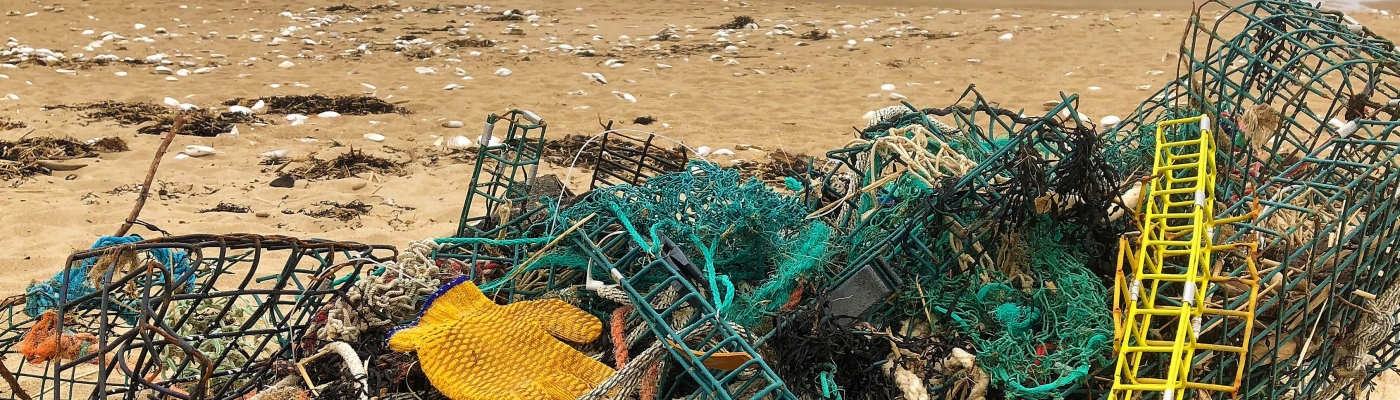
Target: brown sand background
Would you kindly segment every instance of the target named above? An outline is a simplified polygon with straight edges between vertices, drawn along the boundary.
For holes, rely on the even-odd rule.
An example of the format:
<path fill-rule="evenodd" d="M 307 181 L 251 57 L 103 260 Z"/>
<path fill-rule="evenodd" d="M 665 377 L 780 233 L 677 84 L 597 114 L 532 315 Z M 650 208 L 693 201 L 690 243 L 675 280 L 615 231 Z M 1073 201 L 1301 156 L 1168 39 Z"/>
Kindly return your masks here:
<path fill-rule="evenodd" d="M 0 295 L 19 294 L 30 281 L 51 277 L 69 253 L 115 231 L 134 203 L 135 193 L 109 194 L 115 187 L 140 184 L 160 138 L 110 123 L 89 123 L 71 111 L 42 111 L 43 105 L 105 100 L 159 102 L 167 96 L 207 108 L 229 98 L 295 94 L 354 94 L 368 91 L 361 83 L 377 86 L 377 96 L 403 102 L 413 115 L 348 116 L 291 126 L 279 117 L 268 127 L 241 126 L 238 137 L 177 137 L 156 178 L 172 188 L 191 188 L 177 200 L 151 199 L 140 217 L 176 234 L 249 232 L 403 245 L 409 240 L 450 235 L 456 227 L 472 165 L 445 160 L 431 167 L 414 164 L 406 176 L 382 176 L 355 191 L 360 179 L 298 183 L 294 189 L 272 188 L 257 155 L 272 150 L 287 149 L 291 156 L 334 156 L 347 147 L 330 148 L 331 141 L 397 159 L 439 153 L 434 136 L 463 135 L 475 140 L 486 115 L 516 108 L 531 110 L 549 121 L 550 137 L 599 133 L 598 118 L 678 139 L 693 147 L 734 148 L 741 143 L 818 155 L 844 144 L 867 111 L 895 104 L 879 86 L 888 83 L 919 107 L 947 107 L 970 84 L 1003 107 L 1039 114 L 1042 102 L 1058 99 L 1061 92 L 1081 94 L 1080 110 L 1096 120 L 1107 114 L 1125 116 L 1154 92 L 1136 90 L 1140 84 L 1158 88 L 1170 78 L 1190 1 L 998 0 L 641 1 L 568 1 L 515 0 L 490 3 L 493 13 L 366 12 L 336 15 L 365 21 L 299 31 L 278 47 L 249 41 L 251 35 L 275 36 L 281 28 L 309 24 L 279 15 L 283 10 L 308 18 L 308 8 L 336 5 L 342 1 L 54 1 L 45 3 L 17 1 L 0 3 L 0 11 L 39 14 L 0 17 L 0 37 L 72 55 L 108 30 L 131 39 L 147 35 L 154 43 L 132 41 L 122 49 L 111 43 L 92 53 L 142 58 L 157 53 L 192 55 L 172 60 L 220 64 L 213 72 L 168 82 L 150 66 L 112 65 L 63 74 L 33 64 L 0 71 L 0 96 L 13 93 L 20 99 L 0 101 L 0 115 L 27 123 L 31 129 L 0 131 L 0 139 L 15 140 L 24 134 L 87 139 L 113 135 L 126 139 L 134 151 L 102 155 L 70 180 L 42 175 L 17 187 L 0 184 Z M 386 43 L 405 32 L 472 22 L 471 33 L 504 42 L 496 48 L 451 50 L 427 60 L 412 60 L 383 49 L 359 58 L 328 60 L 345 49 L 367 42 Z M 738 15 L 752 15 L 764 29 L 742 33 L 735 65 L 709 60 L 710 53 L 654 59 L 639 50 L 653 44 L 645 39 L 671 23 L 690 45 L 713 42 L 712 28 Z M 374 204 L 371 214 L 350 223 L 279 212 L 307 208 L 323 200 Z M 962 32 L 960 37 L 933 40 L 914 37 L 881 39 L 843 51 L 845 40 L 877 36 L 905 22 L 934 33 Z M 509 22 L 487 22 L 483 18 L 509 8 L 538 11 L 540 26 L 517 21 L 525 36 L 502 35 Z M 839 37 L 798 46 L 799 38 L 762 34 L 781 22 L 800 34 L 812 28 L 837 29 Z M 1382 35 L 1400 38 L 1400 26 L 1389 14 L 1353 12 L 1354 17 Z M 589 59 L 549 51 L 551 37 L 574 46 L 591 44 L 601 55 Z M 245 205 L 271 216 L 196 212 L 221 202 Z M 202 158 L 174 159 L 176 152 L 190 144 L 212 145 L 219 153 Z M 623 34 L 638 47 L 605 57 Z M 740 151 L 716 160 L 764 158 L 764 152 Z M 603 72 L 610 84 L 590 83 L 580 72 Z M 660 120 L 651 126 L 633 126 L 630 120 L 647 114 Z M 403 1 L 396 8 L 439 6 L 437 2 Z M 637 96 L 636 104 L 614 98 L 613 89 Z M 465 129 L 441 128 L 443 119 L 464 121 Z M 362 138 L 371 131 L 389 138 L 380 144 Z M 617 70 L 601 65 L 611 57 L 627 63 Z M 437 68 L 433 76 L 413 72 L 418 65 Z M 328 43 L 303 48 L 302 36 Z M 501 66 L 514 71 L 508 78 L 491 75 Z M 450 72 L 460 67 L 475 79 L 463 80 Z M 539 51 L 522 62 L 521 46 Z M 456 39 L 433 31 L 430 41 Z M 382 2 L 348 2 L 363 9 Z M 1005 32 L 1015 34 L 1009 43 L 996 39 Z M 866 29 L 841 29 L 868 21 Z M 44 11 L 43 6 L 64 7 L 62 12 Z M 441 90 L 453 82 L 463 89 Z M 277 68 L 286 59 L 296 66 Z M 155 236 L 138 226 L 133 232 Z"/>

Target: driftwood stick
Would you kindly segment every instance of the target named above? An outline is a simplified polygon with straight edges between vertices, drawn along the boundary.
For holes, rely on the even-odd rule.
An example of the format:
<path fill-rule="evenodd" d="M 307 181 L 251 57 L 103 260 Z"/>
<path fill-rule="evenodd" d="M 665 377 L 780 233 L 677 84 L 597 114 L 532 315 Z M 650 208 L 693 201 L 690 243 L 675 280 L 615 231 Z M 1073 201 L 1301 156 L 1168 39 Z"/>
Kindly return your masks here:
<path fill-rule="evenodd" d="M 187 120 L 182 116 L 176 116 L 174 120 L 172 129 L 166 135 L 156 152 L 147 174 L 136 204 L 131 212 L 114 236 L 120 237 L 125 236 L 137 220 L 138 216 L 146 201 L 157 170 L 161 160 L 175 137 Z"/>

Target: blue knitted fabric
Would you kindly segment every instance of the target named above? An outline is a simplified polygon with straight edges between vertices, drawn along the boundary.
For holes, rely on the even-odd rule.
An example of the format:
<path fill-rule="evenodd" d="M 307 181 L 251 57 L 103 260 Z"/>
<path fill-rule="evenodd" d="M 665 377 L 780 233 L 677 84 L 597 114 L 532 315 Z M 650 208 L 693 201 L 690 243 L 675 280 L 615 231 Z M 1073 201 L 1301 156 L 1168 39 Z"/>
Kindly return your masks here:
<path fill-rule="evenodd" d="M 58 307 L 63 286 L 67 286 L 66 300 L 76 299 L 96 292 L 98 290 L 89 284 L 89 271 L 99 257 L 89 257 L 79 266 L 67 270 L 67 276 L 61 271 L 48 281 L 32 284 L 27 289 L 25 313 L 36 318 L 44 312 Z M 188 259 L 182 251 L 161 248 L 146 250 L 152 258 L 164 265 L 171 268 L 173 276 L 184 284 L 186 292 L 194 290 L 194 281 Z M 144 239 L 137 235 L 130 235 L 125 237 L 105 236 L 98 239 L 90 249 L 96 249 L 138 242 Z M 163 276 L 158 276 L 154 283 L 163 284 Z M 85 306 L 93 306 L 97 302 L 93 302 Z"/>

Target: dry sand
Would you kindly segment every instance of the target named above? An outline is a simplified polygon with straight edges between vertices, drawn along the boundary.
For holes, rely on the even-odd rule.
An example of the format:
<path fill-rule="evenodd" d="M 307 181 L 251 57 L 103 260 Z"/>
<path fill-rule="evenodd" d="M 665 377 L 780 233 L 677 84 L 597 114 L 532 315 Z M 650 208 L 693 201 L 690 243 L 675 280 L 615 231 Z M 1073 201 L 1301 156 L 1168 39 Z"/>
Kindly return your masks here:
<path fill-rule="evenodd" d="M 157 176 L 179 198 L 155 199 L 146 205 L 141 218 L 176 234 L 248 232 L 402 245 L 411 240 L 449 235 L 456 227 L 472 165 L 444 159 L 429 167 L 415 162 L 404 176 L 382 176 L 355 191 L 360 179 L 302 182 L 289 189 L 268 187 L 275 175 L 259 164 L 259 153 L 284 148 L 292 156 L 335 155 L 350 147 L 401 159 L 439 154 L 435 135 L 464 135 L 475 140 L 485 116 L 515 108 L 531 110 L 549 121 L 550 137 L 600 132 L 598 119 L 619 121 L 617 126 L 652 131 L 695 147 L 732 148 L 744 143 L 817 155 L 846 143 L 865 112 L 897 103 L 879 88 L 888 83 L 918 107 L 950 106 L 970 83 L 1002 107 L 1038 113 L 1042 102 L 1073 92 L 1081 95 L 1081 111 L 1096 119 L 1109 114 L 1125 116 L 1153 92 L 1135 89 L 1142 84 L 1160 88 L 1169 75 L 1191 2 L 1152 0 L 1092 1 L 869 0 L 865 1 L 515 1 L 491 3 L 491 13 L 431 13 L 401 11 L 439 6 L 437 2 L 404 1 L 390 11 L 313 12 L 341 1 L 112 2 L 63 0 L 45 3 L 5 1 L 0 12 L 18 11 L 20 15 L 0 17 L 0 37 L 12 36 L 21 44 L 62 52 L 139 58 L 165 52 L 171 60 L 218 66 L 209 74 L 182 76 L 173 82 L 153 73 L 153 66 L 115 65 L 58 73 L 55 68 L 29 64 L 0 70 L 0 96 L 15 94 L 19 100 L 0 100 L 0 116 L 24 122 L 29 128 L 0 131 L 0 140 L 16 140 L 20 135 L 89 138 L 122 136 L 134 150 L 100 156 L 68 181 L 63 173 L 0 186 L 1 265 L 0 294 L 19 293 L 32 280 L 49 278 L 72 250 L 87 248 L 98 236 L 113 234 L 137 196 L 112 190 L 140 183 L 160 138 L 108 122 L 91 122 L 68 110 L 44 111 L 40 106 L 104 100 L 160 103 L 166 96 L 207 108 L 231 98 L 294 94 L 342 95 L 369 92 L 411 109 L 412 115 L 347 116 L 292 126 L 278 116 L 269 127 L 240 126 L 238 137 L 177 137 Z M 646 38 L 671 24 L 685 40 L 660 43 L 663 48 L 714 43 L 713 28 L 738 15 L 750 15 L 764 28 L 731 35 L 739 54 L 708 50 L 656 59 Z M 454 38 L 432 28 L 459 27 L 471 22 L 470 33 L 502 42 L 495 48 L 449 50 L 425 60 L 410 59 L 383 45 L 410 33 L 438 43 Z M 375 206 L 369 215 L 350 222 L 282 214 L 324 201 L 361 201 Z M 288 26 L 307 27 L 305 18 L 330 16 L 364 21 L 298 30 L 277 47 L 266 44 Z M 1400 38 L 1400 25 L 1388 14 L 1356 12 L 1355 17 L 1380 34 Z M 763 33 L 782 23 L 799 34 L 812 29 L 835 29 L 839 38 L 816 41 Z M 900 37 L 863 42 L 907 23 L 932 33 L 961 33 L 951 38 Z M 488 22 L 483 19 L 509 8 L 538 11 L 540 22 Z M 197 212 L 222 202 L 236 203 L 270 215 Z M 191 144 L 215 146 L 217 155 L 176 160 L 175 152 Z M 595 47 L 599 56 L 586 58 L 549 50 L 559 44 Z M 82 50 L 106 30 L 124 36 L 130 43 L 108 42 L 93 51 Z M 367 42 L 373 54 L 337 58 L 336 54 Z M 581 72 L 602 72 L 610 84 L 591 83 Z M 633 118 L 650 115 L 659 120 L 651 126 L 633 126 Z M 465 129 L 441 128 L 442 119 L 465 121 Z M 523 37 L 501 34 L 512 23 L 523 29 Z M 636 104 L 617 99 L 611 91 L 634 94 Z M 764 153 L 741 151 L 732 158 L 759 159 Z M 625 34 L 637 47 L 614 50 Z M 362 138 L 368 132 L 388 137 L 382 144 Z M 414 67 L 436 67 L 436 75 L 418 74 Z M 626 62 L 617 69 L 602 65 L 608 58 Z M 464 80 L 451 72 L 459 67 L 475 79 Z M 514 72 L 506 78 L 492 75 L 503 66 Z M 848 38 L 860 41 L 853 50 L 841 49 Z M 350 2 L 363 10 L 382 2 Z M 319 43 L 302 47 L 303 37 Z"/>

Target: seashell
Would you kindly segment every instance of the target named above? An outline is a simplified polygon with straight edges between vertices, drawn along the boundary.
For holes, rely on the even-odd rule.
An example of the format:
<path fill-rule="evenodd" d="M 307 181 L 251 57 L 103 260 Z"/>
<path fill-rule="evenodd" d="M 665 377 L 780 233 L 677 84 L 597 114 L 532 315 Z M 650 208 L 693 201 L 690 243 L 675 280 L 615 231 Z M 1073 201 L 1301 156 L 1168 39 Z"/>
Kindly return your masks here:
<path fill-rule="evenodd" d="M 460 128 L 464 126 L 464 124 L 462 121 L 454 120 L 450 120 L 442 123 L 441 126 L 447 128 Z"/>
<path fill-rule="evenodd" d="M 1011 41 L 1013 37 L 1013 33 L 1008 33 L 998 36 L 998 40 L 1003 42 L 1007 42 Z"/>
<path fill-rule="evenodd" d="M 637 99 L 632 95 L 628 93 L 625 93 L 617 91 L 612 91 L 616 98 L 622 99 L 628 101 L 632 103 L 636 103 Z"/>
<path fill-rule="evenodd" d="M 415 67 L 414 71 L 420 74 L 434 74 L 437 72 L 436 69 L 430 67 L 420 66 L 419 67 Z"/>
<path fill-rule="evenodd" d="M 512 71 L 506 68 L 500 68 L 494 72 L 494 75 L 504 77 L 512 75 Z"/>
<path fill-rule="evenodd" d="M 468 137 L 458 135 L 446 141 L 445 146 L 450 149 L 466 149 L 472 146 L 472 142 Z"/>
<path fill-rule="evenodd" d="M 722 149 L 714 150 L 712 153 L 713 155 L 718 156 L 732 156 L 735 154 L 732 150 L 725 148 L 720 148 Z"/>
<path fill-rule="evenodd" d="M 278 65 L 278 67 L 283 68 L 290 68 L 296 65 L 293 62 L 289 61 L 284 61 Z"/>
<path fill-rule="evenodd" d="M 711 154 L 712 150 L 710 147 L 706 146 L 700 146 L 695 150 L 697 156 L 703 157 Z"/>
<path fill-rule="evenodd" d="M 375 133 L 368 133 L 364 135 L 365 139 L 376 142 L 381 142 L 387 139 L 383 135 Z"/>
<path fill-rule="evenodd" d="M 327 111 L 317 114 L 318 119 L 319 118 L 336 118 L 341 116 L 341 114 L 337 112 L 333 111 Z"/>
<path fill-rule="evenodd" d="M 896 86 L 893 84 L 883 84 L 880 89 L 883 91 L 892 91 L 896 89 Z"/>
<path fill-rule="evenodd" d="M 1112 115 L 1104 116 L 1100 121 L 1100 125 L 1104 128 L 1111 128 L 1117 126 L 1122 121 L 1120 117 Z"/>
<path fill-rule="evenodd" d="M 208 146 L 194 145 L 187 145 L 182 153 L 190 157 L 200 157 L 212 154 L 216 151 L 214 148 Z"/>
<path fill-rule="evenodd" d="M 179 101 L 171 97 L 166 97 L 163 101 L 163 103 L 169 106 L 176 107 L 180 105 Z"/>
<path fill-rule="evenodd" d="M 267 158 L 278 158 L 285 157 L 289 154 L 289 150 L 273 150 L 260 154 L 260 157 Z"/>

